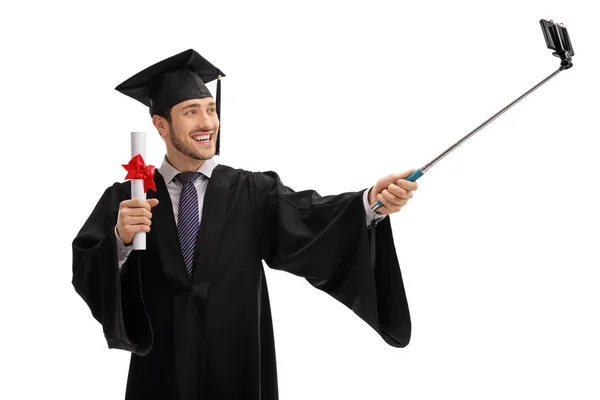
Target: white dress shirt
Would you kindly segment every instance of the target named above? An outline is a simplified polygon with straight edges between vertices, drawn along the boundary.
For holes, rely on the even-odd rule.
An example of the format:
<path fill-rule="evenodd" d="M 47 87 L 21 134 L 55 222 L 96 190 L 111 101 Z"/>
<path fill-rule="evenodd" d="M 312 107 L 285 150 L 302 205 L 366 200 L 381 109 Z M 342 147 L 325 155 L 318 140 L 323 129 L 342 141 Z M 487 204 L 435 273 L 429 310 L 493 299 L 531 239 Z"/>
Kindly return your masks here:
<path fill-rule="evenodd" d="M 173 178 L 180 172 L 169 163 L 165 156 L 158 170 L 163 177 L 172 203 L 174 216 L 176 224 L 178 220 L 178 211 L 179 199 L 182 188 L 182 183 Z M 213 171 L 217 164 L 216 159 L 212 158 L 205 161 L 196 172 L 200 172 L 200 179 L 197 179 L 194 183 L 198 193 L 199 218 L 201 223 L 204 197 L 208 183 Z M 127 259 L 132 250 L 133 245 L 125 246 L 116 232 L 116 225 L 115 227 L 115 234 L 117 242 L 118 258 L 118 265 L 120 269 Z M 386 216 L 375 213 L 372 211 L 368 202 L 368 188 L 363 193 L 363 201 L 366 213 L 366 221 L 367 227 L 374 218 L 377 223 Z"/>

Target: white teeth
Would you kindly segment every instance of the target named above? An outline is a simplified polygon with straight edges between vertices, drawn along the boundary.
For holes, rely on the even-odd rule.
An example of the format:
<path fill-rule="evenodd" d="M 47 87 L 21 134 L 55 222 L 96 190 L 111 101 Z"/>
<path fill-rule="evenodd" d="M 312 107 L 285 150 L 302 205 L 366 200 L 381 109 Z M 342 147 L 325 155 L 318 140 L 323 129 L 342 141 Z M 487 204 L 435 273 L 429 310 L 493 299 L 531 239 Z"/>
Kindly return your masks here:
<path fill-rule="evenodd" d="M 206 135 L 205 135 L 193 137 L 194 140 L 198 141 L 209 140 L 210 138 L 210 134 Z"/>

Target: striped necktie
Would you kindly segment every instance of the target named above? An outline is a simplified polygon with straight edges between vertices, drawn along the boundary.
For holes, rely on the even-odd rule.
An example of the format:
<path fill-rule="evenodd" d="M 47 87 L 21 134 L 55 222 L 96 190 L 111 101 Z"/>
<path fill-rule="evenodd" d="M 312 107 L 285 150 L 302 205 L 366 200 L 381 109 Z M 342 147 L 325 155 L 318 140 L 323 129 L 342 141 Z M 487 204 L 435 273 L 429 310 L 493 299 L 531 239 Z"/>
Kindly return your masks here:
<path fill-rule="evenodd" d="M 178 216 L 178 221 L 177 226 L 180 246 L 188 275 L 191 277 L 193 272 L 194 258 L 194 253 L 199 225 L 198 196 L 194 183 L 201 174 L 197 172 L 185 172 L 176 175 L 176 179 L 181 182 L 183 185 L 179 201 Z"/>

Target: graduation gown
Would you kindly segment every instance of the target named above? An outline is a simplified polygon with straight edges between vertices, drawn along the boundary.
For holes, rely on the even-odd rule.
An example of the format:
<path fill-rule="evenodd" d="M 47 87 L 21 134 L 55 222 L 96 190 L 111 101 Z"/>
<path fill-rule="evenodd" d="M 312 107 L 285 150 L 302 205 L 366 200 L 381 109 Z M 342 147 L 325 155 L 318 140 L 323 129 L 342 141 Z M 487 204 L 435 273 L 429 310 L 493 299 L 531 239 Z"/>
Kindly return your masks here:
<path fill-rule="evenodd" d="M 391 346 L 404 347 L 410 342 L 411 324 L 405 291 L 388 217 L 367 228 L 362 191 L 323 196 L 312 190 L 296 192 L 283 184 L 276 172 L 251 172 L 219 164 L 214 170 L 206 191 L 196 249 L 195 272 L 190 280 L 181 254 L 171 202 L 163 177 L 155 171 L 156 192 L 149 190 L 147 198 L 159 198 L 159 204 L 153 208 L 151 231 L 147 235 L 147 250 L 132 252 L 120 271 L 118 267 L 115 228 L 120 201 L 131 199 L 131 182 L 115 183 L 106 190 L 73 241 L 73 285 L 103 329 L 108 347 L 132 352 L 125 399 L 197 400 L 205 399 L 276 400 L 278 396 L 275 349 L 269 298 L 262 260 L 271 268 L 288 272 L 302 278 L 349 308 Z"/>

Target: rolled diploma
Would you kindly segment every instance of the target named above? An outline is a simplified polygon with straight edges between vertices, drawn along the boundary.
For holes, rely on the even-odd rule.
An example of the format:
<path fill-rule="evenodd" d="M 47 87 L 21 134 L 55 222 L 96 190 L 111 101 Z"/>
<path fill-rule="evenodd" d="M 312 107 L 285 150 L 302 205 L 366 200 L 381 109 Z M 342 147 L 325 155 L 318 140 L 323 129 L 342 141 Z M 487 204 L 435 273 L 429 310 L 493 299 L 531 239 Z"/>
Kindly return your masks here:
<path fill-rule="evenodd" d="M 131 132 L 131 156 L 132 158 L 138 154 L 140 154 L 146 164 L 146 137 L 145 132 Z M 146 194 L 144 191 L 144 184 L 142 179 L 131 179 L 131 199 L 146 199 Z M 133 250 L 146 250 L 146 232 L 138 232 L 134 234 L 133 243 Z"/>

